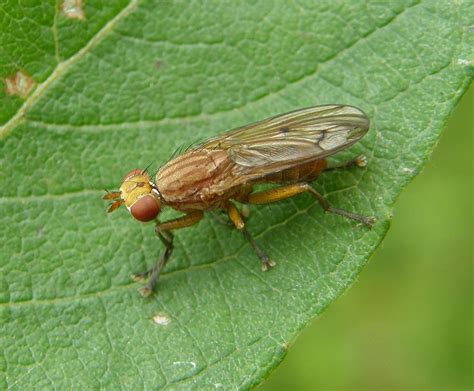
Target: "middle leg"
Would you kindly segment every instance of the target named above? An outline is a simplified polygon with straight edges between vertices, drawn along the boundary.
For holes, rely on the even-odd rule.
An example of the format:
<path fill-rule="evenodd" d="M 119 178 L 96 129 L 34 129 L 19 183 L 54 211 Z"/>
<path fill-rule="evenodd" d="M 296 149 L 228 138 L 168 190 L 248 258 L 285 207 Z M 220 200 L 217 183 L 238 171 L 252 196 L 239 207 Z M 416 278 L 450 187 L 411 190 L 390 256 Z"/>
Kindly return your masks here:
<path fill-rule="evenodd" d="M 270 259 L 257 243 L 252 237 L 245 227 L 244 222 L 237 208 L 229 201 L 227 205 L 227 212 L 229 217 L 233 224 L 238 230 L 242 232 L 245 239 L 250 243 L 261 262 L 261 267 L 262 271 L 266 271 L 276 265 L 274 261 Z"/>

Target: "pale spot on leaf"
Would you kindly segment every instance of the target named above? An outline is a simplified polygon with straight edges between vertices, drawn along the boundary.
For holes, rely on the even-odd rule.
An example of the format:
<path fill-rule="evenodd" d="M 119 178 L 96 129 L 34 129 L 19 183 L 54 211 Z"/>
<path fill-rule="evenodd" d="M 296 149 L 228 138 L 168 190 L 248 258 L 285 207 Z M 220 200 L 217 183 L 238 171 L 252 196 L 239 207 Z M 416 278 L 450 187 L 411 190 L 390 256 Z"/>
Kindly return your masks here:
<path fill-rule="evenodd" d="M 474 61 L 466 59 L 460 58 L 458 59 L 457 60 L 457 64 L 463 66 L 474 66 Z"/>
<path fill-rule="evenodd" d="M 61 10 L 64 15 L 68 18 L 73 19 L 83 20 L 86 18 L 85 17 L 82 5 L 82 0 L 63 0 L 62 4 L 61 5 Z"/>
<path fill-rule="evenodd" d="M 3 79 L 5 87 L 5 91 L 7 95 L 16 95 L 22 98 L 26 98 L 31 90 L 35 84 L 32 78 L 25 73 L 21 71 L 17 71 L 11 76 Z"/>
<path fill-rule="evenodd" d="M 153 316 L 153 320 L 155 323 L 156 324 L 162 326 L 166 326 L 170 324 L 171 320 L 166 316 L 162 314 L 155 314 L 157 315 Z"/>
<path fill-rule="evenodd" d="M 196 363 L 192 361 L 186 362 L 188 361 L 176 361 L 172 363 L 174 364 L 172 365 L 181 365 L 190 366 L 192 370 L 196 368 Z"/>

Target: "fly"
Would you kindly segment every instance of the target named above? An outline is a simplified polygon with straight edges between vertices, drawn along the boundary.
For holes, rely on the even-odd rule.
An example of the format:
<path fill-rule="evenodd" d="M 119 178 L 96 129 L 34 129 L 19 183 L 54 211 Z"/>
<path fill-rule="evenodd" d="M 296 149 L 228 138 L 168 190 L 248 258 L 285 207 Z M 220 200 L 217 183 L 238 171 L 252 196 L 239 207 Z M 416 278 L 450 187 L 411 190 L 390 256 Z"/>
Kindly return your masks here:
<path fill-rule="evenodd" d="M 173 230 L 193 225 L 201 220 L 205 211 L 220 210 L 227 214 L 232 225 L 244 235 L 254 249 L 261 262 L 263 272 L 276 265 L 260 247 L 246 229 L 241 213 L 235 203 L 246 204 L 266 204 L 286 199 L 304 192 L 310 193 L 325 211 L 354 220 L 371 228 L 376 219 L 333 207 L 309 184 L 323 172 L 353 166 L 366 167 L 367 158 L 363 154 L 339 165 L 328 166 L 326 158 L 354 144 L 366 134 L 369 128 L 369 119 L 360 109 L 347 105 L 333 104 L 306 108 L 273 117 L 229 131 L 190 148 L 161 167 L 153 179 L 143 169 L 135 169 L 126 174 L 121 183 L 119 191 L 107 193 L 102 199 L 113 201 L 107 212 L 112 212 L 124 203 L 133 218 L 142 222 L 155 221 L 155 232 L 165 247 L 154 266 L 150 269 L 133 277 L 137 281 L 148 278 L 146 285 L 139 290 L 143 297 L 149 296 L 173 250 Z M 157 218 L 164 205 L 184 213 L 181 217 L 162 222 Z M 254 191 L 254 184 L 271 183 L 279 186 L 261 191 Z"/>

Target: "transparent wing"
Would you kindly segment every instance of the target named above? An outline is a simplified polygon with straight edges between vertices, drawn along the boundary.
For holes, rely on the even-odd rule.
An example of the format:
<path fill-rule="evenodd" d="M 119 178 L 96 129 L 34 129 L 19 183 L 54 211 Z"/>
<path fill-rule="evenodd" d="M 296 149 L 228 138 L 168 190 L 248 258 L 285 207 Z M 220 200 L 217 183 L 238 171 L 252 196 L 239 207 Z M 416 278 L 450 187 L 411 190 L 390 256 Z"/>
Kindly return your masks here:
<path fill-rule="evenodd" d="M 238 180 L 233 182 L 240 182 L 279 171 L 310 161 L 326 157 L 352 145 L 365 135 L 369 128 L 369 121 L 366 115 L 359 109 L 353 106 L 333 104 L 306 108 L 270 118 L 239 128 L 230 131 L 220 136 L 211 139 L 196 147 L 197 148 L 225 150 L 232 161 L 237 163 L 233 170 L 234 175 L 244 176 L 244 180 Z"/>

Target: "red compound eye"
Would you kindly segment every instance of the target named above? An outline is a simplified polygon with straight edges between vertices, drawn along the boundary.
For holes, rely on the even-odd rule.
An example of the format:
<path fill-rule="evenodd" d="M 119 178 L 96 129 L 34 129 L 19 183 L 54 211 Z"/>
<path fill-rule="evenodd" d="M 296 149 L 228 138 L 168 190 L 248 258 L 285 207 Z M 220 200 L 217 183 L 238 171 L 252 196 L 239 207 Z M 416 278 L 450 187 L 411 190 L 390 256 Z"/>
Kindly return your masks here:
<path fill-rule="evenodd" d="M 150 194 L 140 197 L 130 208 L 130 212 L 133 217 L 137 220 L 143 222 L 147 222 L 155 219 L 160 211 L 160 205 L 159 200 Z"/>

